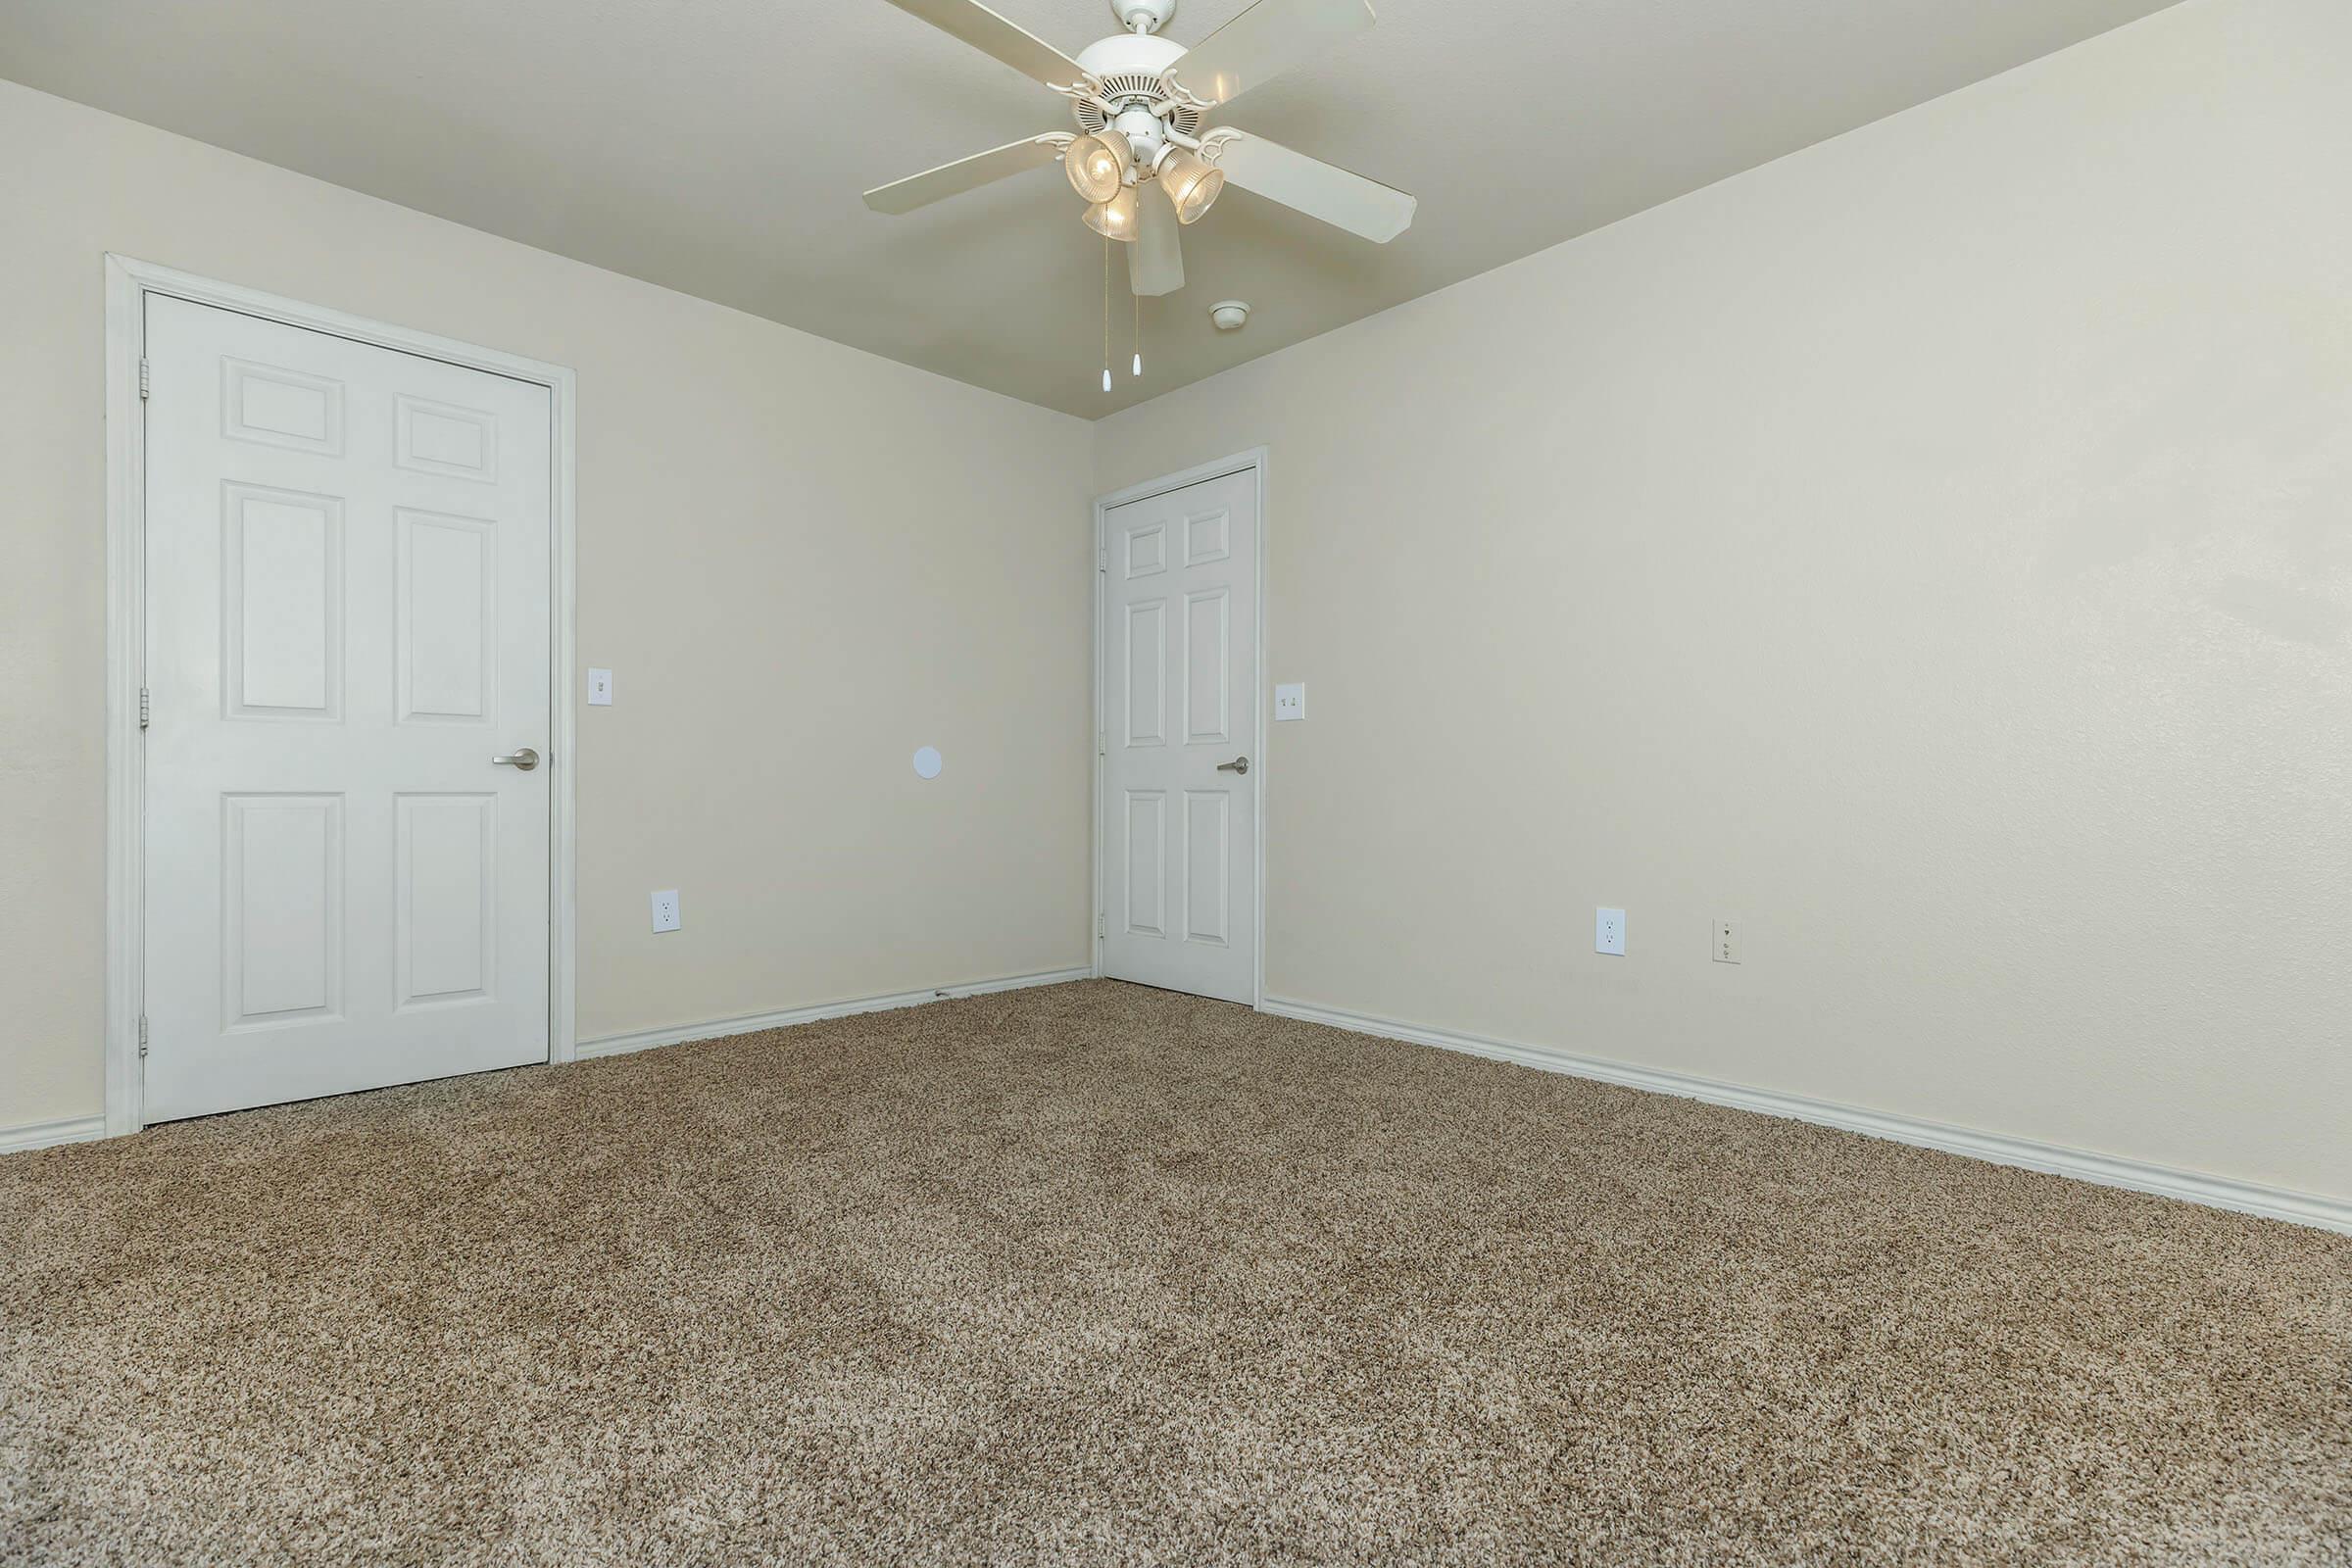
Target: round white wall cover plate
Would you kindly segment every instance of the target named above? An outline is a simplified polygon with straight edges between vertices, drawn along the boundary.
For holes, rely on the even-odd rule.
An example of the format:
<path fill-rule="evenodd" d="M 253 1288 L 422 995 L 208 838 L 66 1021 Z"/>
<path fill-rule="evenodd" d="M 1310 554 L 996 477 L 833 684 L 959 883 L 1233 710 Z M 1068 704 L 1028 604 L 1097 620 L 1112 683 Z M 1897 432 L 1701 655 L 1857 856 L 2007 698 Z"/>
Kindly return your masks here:
<path fill-rule="evenodd" d="M 925 745 L 913 753 L 912 765 L 917 775 L 926 780 L 936 778 L 942 770 L 943 760 L 938 749 Z"/>

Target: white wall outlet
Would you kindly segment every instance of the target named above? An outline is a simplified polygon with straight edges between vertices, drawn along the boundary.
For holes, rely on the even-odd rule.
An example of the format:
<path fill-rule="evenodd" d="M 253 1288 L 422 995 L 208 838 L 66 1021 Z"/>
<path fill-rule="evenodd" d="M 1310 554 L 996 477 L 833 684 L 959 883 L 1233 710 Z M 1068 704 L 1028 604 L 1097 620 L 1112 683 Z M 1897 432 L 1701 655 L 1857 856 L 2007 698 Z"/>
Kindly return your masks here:
<path fill-rule="evenodd" d="M 1739 942 L 1736 923 L 1728 919 L 1718 919 L 1712 922 L 1711 951 L 1713 961 L 1730 964 L 1740 963 L 1741 946 Z"/>
<path fill-rule="evenodd" d="M 1274 717 L 1277 722 L 1302 720 L 1305 715 L 1305 689 L 1303 683 L 1277 684 L 1275 691 Z"/>
<path fill-rule="evenodd" d="M 1594 951 L 1599 954 L 1624 956 L 1626 952 L 1626 914 L 1622 908 L 1600 907 L 1595 910 Z"/>
<path fill-rule="evenodd" d="M 589 706 L 611 706 L 612 702 L 612 677 L 611 669 L 591 667 L 588 671 L 588 689 L 587 702 Z"/>
<path fill-rule="evenodd" d="M 651 893 L 652 929 L 656 933 L 670 932 L 680 930 L 680 899 L 677 889 Z"/>

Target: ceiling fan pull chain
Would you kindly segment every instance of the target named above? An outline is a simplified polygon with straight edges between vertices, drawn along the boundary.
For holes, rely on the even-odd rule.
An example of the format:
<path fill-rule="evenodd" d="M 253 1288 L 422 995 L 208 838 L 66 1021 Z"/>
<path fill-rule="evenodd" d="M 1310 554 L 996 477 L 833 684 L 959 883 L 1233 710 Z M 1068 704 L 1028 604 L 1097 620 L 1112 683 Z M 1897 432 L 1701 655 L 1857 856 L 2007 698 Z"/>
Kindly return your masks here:
<path fill-rule="evenodd" d="M 1106 235 L 1103 244 L 1104 270 L 1103 275 L 1103 357 L 1102 389 L 1106 394 L 1112 390 L 1110 319 L 1111 315 L 1110 263 L 1111 243 Z"/>
<path fill-rule="evenodd" d="M 1141 294 L 1134 296 L 1135 308 L 1133 375 L 1141 377 L 1143 364 L 1141 350 L 1142 341 L 1141 322 Z"/>

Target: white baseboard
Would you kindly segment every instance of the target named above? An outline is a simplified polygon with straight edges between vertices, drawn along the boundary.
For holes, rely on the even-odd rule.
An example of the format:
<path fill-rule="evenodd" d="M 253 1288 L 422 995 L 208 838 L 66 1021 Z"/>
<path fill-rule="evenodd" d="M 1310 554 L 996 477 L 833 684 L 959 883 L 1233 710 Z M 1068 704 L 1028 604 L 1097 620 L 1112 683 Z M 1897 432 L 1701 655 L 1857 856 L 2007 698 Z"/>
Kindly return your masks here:
<path fill-rule="evenodd" d="M 0 1128 L 0 1153 L 30 1150 L 64 1144 L 99 1140 L 106 1136 L 105 1119 L 101 1114 Z"/>
<path fill-rule="evenodd" d="M 1812 1123 L 1984 1160 L 2352 1234 L 2352 1201 L 2170 1167 L 1673 1072 L 1585 1056 L 1556 1048 L 1504 1041 L 1400 1023 L 1270 997 L 1260 1010 L 1352 1032 L 1446 1049 L 1534 1067 Z"/>
<path fill-rule="evenodd" d="M 607 1036 L 578 1042 L 574 1054 L 579 1059 L 625 1054 L 687 1042 L 727 1037 L 862 1013 L 909 1007 L 945 1000 L 1071 982 L 1094 977 L 1092 968 L 1079 967 L 816 1004 L 805 1007 Z"/>

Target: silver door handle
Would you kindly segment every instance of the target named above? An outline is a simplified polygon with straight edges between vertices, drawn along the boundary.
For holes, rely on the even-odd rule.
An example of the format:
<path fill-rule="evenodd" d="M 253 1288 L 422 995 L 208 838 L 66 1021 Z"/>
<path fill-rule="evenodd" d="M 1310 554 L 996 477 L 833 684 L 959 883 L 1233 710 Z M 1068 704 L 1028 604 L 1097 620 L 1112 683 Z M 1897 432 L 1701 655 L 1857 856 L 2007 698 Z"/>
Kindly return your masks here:
<path fill-rule="evenodd" d="M 538 765 L 540 759 L 536 751 L 528 747 L 511 754 L 495 756 L 492 760 L 496 764 L 514 766 L 522 771 L 532 770 Z"/>
<path fill-rule="evenodd" d="M 1231 762 L 1216 765 L 1218 771 L 1229 771 L 1246 776 L 1250 769 L 1250 760 L 1245 756 Z"/>

